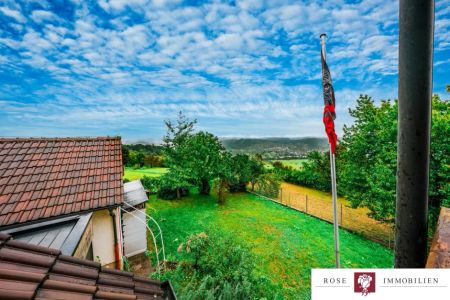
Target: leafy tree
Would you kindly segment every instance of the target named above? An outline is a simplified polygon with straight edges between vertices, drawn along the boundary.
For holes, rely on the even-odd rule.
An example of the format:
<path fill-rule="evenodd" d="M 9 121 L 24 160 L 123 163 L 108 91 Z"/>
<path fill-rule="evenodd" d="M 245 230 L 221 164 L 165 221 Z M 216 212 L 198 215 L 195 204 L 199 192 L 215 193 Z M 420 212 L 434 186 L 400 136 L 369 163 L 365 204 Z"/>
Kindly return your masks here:
<path fill-rule="evenodd" d="M 246 190 L 247 183 L 251 181 L 252 175 L 252 162 L 249 156 L 245 154 L 238 154 L 233 156 L 230 160 L 230 172 L 231 170 L 230 179 L 230 192 L 242 192 Z"/>
<path fill-rule="evenodd" d="M 251 190 L 253 191 L 255 190 L 255 186 L 257 182 L 259 177 L 264 173 L 264 165 L 262 159 L 258 159 L 258 157 L 255 157 L 255 159 L 250 159 L 249 162 L 249 181 L 251 185 Z"/>
<path fill-rule="evenodd" d="M 167 173 L 161 177 L 159 187 L 157 193 L 158 197 L 162 199 L 170 200 L 174 199 L 178 199 L 189 194 L 189 189 L 191 185 L 184 174 L 180 174 L 173 171 L 169 172 L 171 173 Z"/>
<path fill-rule="evenodd" d="M 275 172 L 284 180 L 288 182 L 314 188 L 322 191 L 329 192 L 331 191 L 331 181 L 329 156 L 329 152 L 313 151 L 307 154 L 308 161 L 304 163 L 299 171 L 283 165 L 280 166 L 276 165 Z M 339 157 L 340 149 L 341 148 L 337 147 L 336 156 Z"/>
<path fill-rule="evenodd" d="M 226 193 L 227 193 L 230 187 L 230 183 L 233 177 L 232 164 L 232 158 L 229 152 L 224 151 L 221 155 L 221 161 L 216 166 L 216 177 L 214 180 L 214 188 L 218 198 L 218 204 L 223 205 L 225 202 Z"/>
<path fill-rule="evenodd" d="M 160 156 L 151 154 L 149 155 L 145 155 L 144 162 L 144 163 L 146 166 L 155 167 L 162 167 L 164 164 L 163 158 Z"/>
<path fill-rule="evenodd" d="M 169 168 L 175 168 L 179 167 L 180 163 L 186 159 L 183 152 L 182 147 L 184 143 L 193 133 L 196 120 L 192 120 L 188 118 L 180 111 L 177 120 L 174 122 L 170 120 L 165 121 L 167 132 L 163 139 L 163 150 L 167 164 Z"/>
<path fill-rule="evenodd" d="M 274 173 L 265 173 L 258 176 L 255 186 L 257 189 L 258 193 L 264 196 L 271 198 L 277 198 L 279 193 L 281 182 L 279 177 Z"/>
<path fill-rule="evenodd" d="M 446 85 L 446 91 L 450 93 L 450 85 Z"/>
<path fill-rule="evenodd" d="M 433 97 L 431 144 L 430 173 L 430 182 L 429 197 L 431 205 L 437 207 L 441 204 L 447 207 L 450 207 L 450 100 L 440 100 L 439 96 L 435 95 Z"/>
<path fill-rule="evenodd" d="M 170 120 L 165 121 L 167 132 L 163 139 L 163 150 L 165 163 L 170 170 L 161 180 L 160 190 L 163 190 L 159 194 L 160 196 L 168 198 L 179 198 L 184 195 L 187 188 L 192 185 L 192 174 L 190 174 L 190 170 L 186 165 L 190 155 L 186 146 L 188 139 L 193 135 L 194 125 L 196 124 L 196 120 L 191 120 L 188 118 L 180 111 L 177 120 L 174 122 Z"/>
<path fill-rule="evenodd" d="M 194 126 L 197 120 L 190 120 L 180 112 L 176 122 L 166 121 L 167 133 L 164 139 L 164 151 L 167 165 L 170 169 L 168 177 L 175 178 L 173 183 L 183 183 L 188 182 L 198 186 L 200 194 L 206 195 L 210 193 L 211 189 L 211 183 L 214 179 L 219 190 L 219 204 L 224 201 L 225 190 L 227 189 L 231 175 L 230 174 L 230 161 L 229 154 L 224 148 L 218 138 L 210 133 L 201 131 L 194 133 Z"/>
<path fill-rule="evenodd" d="M 396 177 L 397 155 L 397 115 L 398 109 L 397 102 L 383 101 L 379 106 L 375 105 L 373 99 L 368 96 L 360 96 L 355 109 L 350 109 L 350 115 L 356 120 L 352 126 L 344 126 L 344 135 L 341 141 L 342 150 L 338 161 L 338 185 L 354 207 L 365 206 L 369 208 L 371 217 L 387 222 L 393 222 L 395 210 Z M 440 100 L 438 96 L 433 96 L 433 112 L 431 142 L 430 173 L 429 202 L 431 213 L 435 214 L 440 205 L 449 203 L 450 159 L 450 113 L 449 102 Z"/>
<path fill-rule="evenodd" d="M 141 168 L 142 167 L 144 166 L 145 162 L 144 163 L 145 157 L 144 153 L 138 152 L 136 156 L 136 165 Z"/>
<path fill-rule="evenodd" d="M 392 222 L 394 217 L 395 201 L 396 156 L 397 148 L 397 102 L 382 101 L 380 107 L 376 106 L 372 98 L 366 95 L 358 98 L 356 108 L 349 110 L 350 115 L 356 119 L 351 127 L 344 126 L 344 135 L 341 141 L 341 146 L 345 149 L 340 157 L 339 183 L 344 193 L 350 201 L 353 207 L 364 206 L 369 208 L 371 216 L 378 220 Z"/>
<path fill-rule="evenodd" d="M 156 194 L 160 187 L 161 183 L 161 177 L 157 177 L 143 176 L 140 180 L 145 189 L 151 194 Z"/>
<path fill-rule="evenodd" d="M 130 152 L 127 146 L 126 145 L 122 145 L 122 156 L 123 166 L 125 166 L 129 165 L 130 161 Z"/>
<path fill-rule="evenodd" d="M 285 168 L 285 167 L 281 161 L 276 161 L 272 163 L 272 165 L 274 168 L 281 169 Z"/>
<path fill-rule="evenodd" d="M 193 181 L 198 185 L 200 194 L 206 195 L 210 193 L 211 187 L 210 182 L 214 179 L 220 176 L 221 168 L 225 168 L 223 164 L 226 159 L 226 153 L 225 149 L 217 137 L 210 133 L 206 132 L 200 131 L 185 139 L 180 149 L 183 159 L 179 162 L 184 170 L 188 171 Z"/>

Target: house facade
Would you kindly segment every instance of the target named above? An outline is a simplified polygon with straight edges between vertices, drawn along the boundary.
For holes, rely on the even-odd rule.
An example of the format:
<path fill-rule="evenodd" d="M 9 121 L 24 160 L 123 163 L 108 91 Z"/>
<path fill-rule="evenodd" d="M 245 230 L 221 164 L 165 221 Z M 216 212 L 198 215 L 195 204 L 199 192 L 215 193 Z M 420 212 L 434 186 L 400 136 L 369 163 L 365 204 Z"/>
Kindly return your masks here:
<path fill-rule="evenodd" d="M 61 250 L 62 254 L 95 261 L 106 267 L 121 269 L 121 259 L 124 254 L 121 207 L 124 202 L 123 169 L 120 137 L 98 137 L 95 138 L 0 138 L 0 231 L 10 235 L 14 239 L 40 246 Z"/>

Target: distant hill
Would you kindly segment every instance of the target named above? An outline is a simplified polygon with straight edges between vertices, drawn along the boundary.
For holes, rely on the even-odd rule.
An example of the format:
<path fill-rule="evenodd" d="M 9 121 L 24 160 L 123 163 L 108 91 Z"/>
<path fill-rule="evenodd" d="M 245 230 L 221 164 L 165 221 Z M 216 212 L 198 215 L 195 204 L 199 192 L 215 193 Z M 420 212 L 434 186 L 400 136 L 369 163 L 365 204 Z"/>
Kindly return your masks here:
<path fill-rule="evenodd" d="M 277 159 L 302 158 L 309 152 L 315 150 L 324 151 L 328 149 L 328 143 L 326 138 L 306 137 L 304 138 L 225 138 L 221 140 L 226 149 L 234 153 L 241 153 L 252 154 L 261 153 L 265 159 Z"/>

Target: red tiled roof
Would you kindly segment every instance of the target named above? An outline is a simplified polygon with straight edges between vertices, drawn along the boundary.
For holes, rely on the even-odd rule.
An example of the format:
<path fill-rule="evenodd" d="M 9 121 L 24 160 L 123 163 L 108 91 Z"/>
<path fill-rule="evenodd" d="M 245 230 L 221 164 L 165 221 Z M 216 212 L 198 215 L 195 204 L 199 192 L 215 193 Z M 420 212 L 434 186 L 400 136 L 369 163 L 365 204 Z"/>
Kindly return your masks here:
<path fill-rule="evenodd" d="M 141 277 L 134 276 L 133 273 L 103 268 L 96 262 L 63 255 L 57 250 L 13 240 L 8 234 L 0 233 L 0 299 L 76 299 L 80 300 L 99 299 L 150 299 L 175 299 L 173 292 L 168 290 L 169 284 Z"/>
<path fill-rule="evenodd" d="M 104 207 L 123 204 L 123 169 L 120 137 L 99 137 L 97 138 L 0 138 L 0 226 L 10 225 Z"/>

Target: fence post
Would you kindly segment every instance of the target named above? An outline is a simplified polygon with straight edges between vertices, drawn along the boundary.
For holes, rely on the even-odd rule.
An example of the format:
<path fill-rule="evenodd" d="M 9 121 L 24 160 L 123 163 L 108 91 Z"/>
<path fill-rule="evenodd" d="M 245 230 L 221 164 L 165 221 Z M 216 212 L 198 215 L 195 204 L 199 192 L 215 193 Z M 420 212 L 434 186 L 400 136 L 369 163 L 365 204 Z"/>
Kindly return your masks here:
<path fill-rule="evenodd" d="M 305 195 L 306 205 L 306 211 L 304 212 L 308 213 L 308 195 Z"/>
<path fill-rule="evenodd" d="M 391 230 L 388 230 L 388 247 L 391 248 Z"/>

